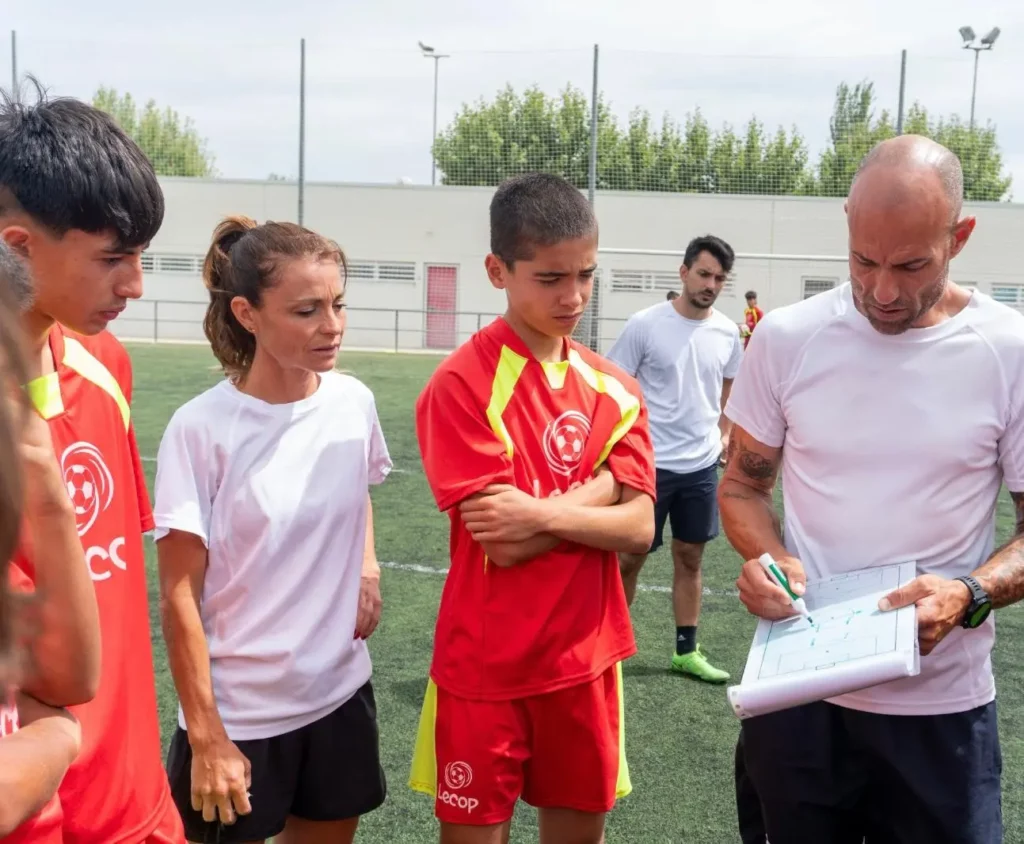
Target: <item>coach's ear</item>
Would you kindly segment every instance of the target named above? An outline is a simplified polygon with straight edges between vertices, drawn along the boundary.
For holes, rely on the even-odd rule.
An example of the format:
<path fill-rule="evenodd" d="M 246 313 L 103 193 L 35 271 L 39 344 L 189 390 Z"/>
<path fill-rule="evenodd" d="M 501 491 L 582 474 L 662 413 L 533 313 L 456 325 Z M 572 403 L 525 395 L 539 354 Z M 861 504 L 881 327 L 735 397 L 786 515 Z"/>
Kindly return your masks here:
<path fill-rule="evenodd" d="M 495 289 L 503 290 L 506 286 L 506 276 L 510 269 L 501 258 L 491 253 L 486 256 L 485 261 L 485 268 L 490 282 Z"/>

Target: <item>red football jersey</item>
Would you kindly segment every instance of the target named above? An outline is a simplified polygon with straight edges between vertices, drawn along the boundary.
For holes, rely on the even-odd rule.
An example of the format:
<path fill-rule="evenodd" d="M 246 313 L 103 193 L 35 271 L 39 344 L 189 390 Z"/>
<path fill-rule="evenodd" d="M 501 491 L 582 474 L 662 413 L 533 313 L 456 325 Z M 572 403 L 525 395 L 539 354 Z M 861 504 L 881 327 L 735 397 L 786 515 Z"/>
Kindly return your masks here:
<path fill-rule="evenodd" d="M 563 362 L 539 363 L 507 323 L 500 318 L 474 336 L 439 366 L 416 403 L 417 435 L 427 478 L 441 511 L 449 511 L 451 565 L 442 596 L 436 628 L 431 677 L 438 686 L 455 695 L 477 700 L 499 700 L 537 695 L 596 679 L 610 666 L 634 654 L 636 647 L 615 553 L 566 542 L 537 559 L 503 569 L 488 562 L 481 546 L 469 534 L 455 505 L 494 483 L 512 484 L 538 498 L 556 496 L 587 481 L 605 463 L 620 483 L 655 496 L 654 458 L 644 402 L 637 383 L 617 367 L 580 345 L 567 340 Z"/>
<path fill-rule="evenodd" d="M 82 727 L 82 750 L 60 785 L 65 844 L 136 844 L 160 824 L 170 804 L 169 782 L 162 766 L 142 535 L 153 528 L 152 514 L 130 417 L 132 378 L 130 359 L 121 344 L 108 332 L 86 338 L 55 326 L 49 342 L 58 370 L 27 385 L 35 406 L 49 424 L 54 447 L 75 512 L 78 530 L 98 600 L 102 640 L 102 671 L 98 694 L 89 704 L 71 708 Z M 17 554 L 13 563 L 31 579 L 34 571 L 30 548 Z"/>
<path fill-rule="evenodd" d="M 7 836 L 0 838 L 1 844 L 63 844 L 61 807 L 58 796 L 54 796 L 41 811 L 23 823 Z M 19 722 L 17 710 L 12 701 L 7 704 L 0 703 L 0 743 L 7 737 L 19 731 Z M 21 586 L 17 578 L 14 586 Z"/>

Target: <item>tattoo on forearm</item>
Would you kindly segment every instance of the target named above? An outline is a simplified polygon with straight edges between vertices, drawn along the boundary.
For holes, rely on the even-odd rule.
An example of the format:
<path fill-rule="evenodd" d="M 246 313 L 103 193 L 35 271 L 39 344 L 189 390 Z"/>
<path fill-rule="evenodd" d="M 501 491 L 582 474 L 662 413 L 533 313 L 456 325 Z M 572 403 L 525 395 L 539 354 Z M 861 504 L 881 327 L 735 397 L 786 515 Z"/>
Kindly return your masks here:
<path fill-rule="evenodd" d="M 740 447 L 738 457 L 738 466 L 745 475 L 754 480 L 763 481 L 769 480 L 774 476 L 776 469 L 774 461 Z"/>
<path fill-rule="evenodd" d="M 751 493 L 741 491 L 729 490 L 724 490 L 721 494 L 723 498 L 741 500 L 754 500 L 755 496 Z"/>
<path fill-rule="evenodd" d="M 976 575 L 991 598 L 995 608 L 1004 607 L 1024 599 L 1024 493 L 1011 493 L 1016 513 L 1016 527 L 1015 536 L 1005 545 L 994 553 L 988 562 L 977 571 Z"/>

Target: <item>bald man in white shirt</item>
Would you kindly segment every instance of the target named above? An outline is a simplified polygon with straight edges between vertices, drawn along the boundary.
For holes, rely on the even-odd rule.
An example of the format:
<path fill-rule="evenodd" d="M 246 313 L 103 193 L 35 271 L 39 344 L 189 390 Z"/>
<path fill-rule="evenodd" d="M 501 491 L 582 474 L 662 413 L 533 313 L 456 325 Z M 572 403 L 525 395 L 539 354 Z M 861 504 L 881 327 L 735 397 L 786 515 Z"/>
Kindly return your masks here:
<path fill-rule="evenodd" d="M 962 213 L 963 176 L 958 159 L 948 150 L 922 137 L 904 136 L 880 144 L 865 158 L 847 202 L 851 282 L 767 315 L 754 333 L 725 411 L 733 424 L 728 467 L 718 492 L 723 528 L 734 547 L 747 561 L 738 582 L 742 602 L 754 615 L 777 620 L 794 612 L 784 593 L 768 581 L 756 558 L 770 552 L 795 584 L 862 568 L 916 560 L 919 578 L 882 601 L 882 610 L 917 603 L 921 675 L 743 722 L 737 756 L 740 816 L 748 815 L 753 788 L 771 844 L 906 842 L 989 844 L 1002 840 L 1000 797 L 1001 761 L 990 655 L 995 633 L 990 611 L 1024 598 L 1024 315 L 949 281 L 949 262 L 963 250 L 976 224 Z M 1004 481 L 1016 504 L 1018 531 L 1006 547 L 993 551 L 995 502 Z M 770 495 L 781 468 L 786 529 L 783 534 Z"/>

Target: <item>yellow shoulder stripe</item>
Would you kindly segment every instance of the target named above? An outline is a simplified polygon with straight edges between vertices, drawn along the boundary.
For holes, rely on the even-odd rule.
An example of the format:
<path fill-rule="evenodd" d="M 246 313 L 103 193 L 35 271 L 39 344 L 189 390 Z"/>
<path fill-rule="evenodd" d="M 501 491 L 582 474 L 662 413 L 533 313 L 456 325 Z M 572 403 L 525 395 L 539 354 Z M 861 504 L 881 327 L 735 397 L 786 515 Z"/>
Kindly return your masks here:
<path fill-rule="evenodd" d="M 570 349 L 568 357 L 569 364 L 580 374 L 589 386 L 597 392 L 606 394 L 616 402 L 620 411 L 620 420 L 614 427 L 594 466 L 595 470 L 606 460 L 612 449 L 627 433 L 638 418 L 640 409 L 640 401 L 614 376 L 594 369 L 583 359 L 575 349 Z"/>
<path fill-rule="evenodd" d="M 65 347 L 63 364 L 108 394 L 115 401 L 121 414 L 126 431 L 130 421 L 130 407 L 117 380 L 105 366 L 76 340 L 65 336 Z"/>
<path fill-rule="evenodd" d="M 49 420 L 61 414 L 64 410 L 62 398 L 60 391 L 59 375 L 56 371 L 30 380 L 26 386 L 27 394 L 35 409 L 43 419 Z"/>
<path fill-rule="evenodd" d="M 510 435 L 502 417 L 510 401 L 517 383 L 527 362 L 525 358 L 503 345 L 492 384 L 491 396 L 486 412 L 491 428 L 505 446 L 507 455 L 510 459 L 514 452 L 514 446 Z"/>

